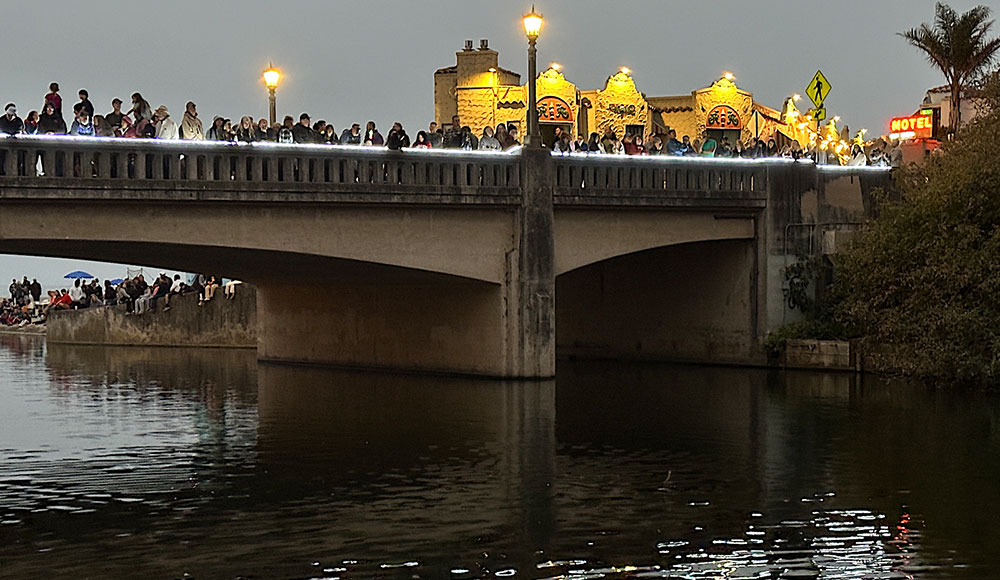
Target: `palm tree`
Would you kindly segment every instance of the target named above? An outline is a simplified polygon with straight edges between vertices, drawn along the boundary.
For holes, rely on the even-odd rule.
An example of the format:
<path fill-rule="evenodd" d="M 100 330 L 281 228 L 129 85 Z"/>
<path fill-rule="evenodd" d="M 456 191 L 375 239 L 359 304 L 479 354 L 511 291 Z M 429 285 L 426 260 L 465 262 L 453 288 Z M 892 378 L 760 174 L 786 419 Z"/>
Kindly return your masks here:
<path fill-rule="evenodd" d="M 930 63 L 942 71 L 950 88 L 952 113 L 950 120 L 950 129 L 953 133 L 959 128 L 962 92 L 977 75 L 992 62 L 1000 49 L 1000 38 L 987 38 L 994 21 L 989 19 L 992 10 L 985 6 L 978 6 L 961 15 L 946 4 L 936 3 L 934 27 L 924 23 L 919 27 L 898 34 L 924 53 Z"/>

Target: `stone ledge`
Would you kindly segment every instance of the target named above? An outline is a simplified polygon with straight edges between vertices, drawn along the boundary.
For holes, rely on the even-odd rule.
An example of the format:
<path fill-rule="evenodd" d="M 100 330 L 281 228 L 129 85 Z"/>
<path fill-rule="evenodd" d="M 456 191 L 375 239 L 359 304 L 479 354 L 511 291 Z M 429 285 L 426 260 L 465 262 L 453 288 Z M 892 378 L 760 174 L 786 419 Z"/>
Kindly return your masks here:
<path fill-rule="evenodd" d="M 59 311 L 51 313 L 47 325 L 46 337 L 48 342 L 67 344 L 130 346 L 179 346 L 253 348 L 257 347 L 256 292 L 252 286 L 242 284 L 237 287 L 235 300 L 225 300 L 221 288 L 213 300 L 200 307 L 195 294 L 187 294 L 172 297 L 170 311 L 163 311 L 162 302 L 158 301 L 157 309 L 142 315 L 126 315 L 124 306 L 102 307 L 71 311 Z"/>

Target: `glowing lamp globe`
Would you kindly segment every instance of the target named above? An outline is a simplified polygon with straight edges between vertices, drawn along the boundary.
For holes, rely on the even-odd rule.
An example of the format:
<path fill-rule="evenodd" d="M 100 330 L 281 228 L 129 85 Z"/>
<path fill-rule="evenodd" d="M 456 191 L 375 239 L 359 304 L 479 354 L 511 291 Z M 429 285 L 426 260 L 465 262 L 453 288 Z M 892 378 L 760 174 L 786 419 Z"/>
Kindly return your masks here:
<path fill-rule="evenodd" d="M 543 17 L 535 12 L 534 6 L 532 6 L 531 12 L 523 16 L 522 20 L 526 36 L 530 39 L 537 39 L 538 36 L 543 24 Z"/>
<path fill-rule="evenodd" d="M 272 66 L 263 72 L 263 76 L 265 83 L 268 88 L 272 89 L 276 88 L 280 79 L 280 72 Z"/>

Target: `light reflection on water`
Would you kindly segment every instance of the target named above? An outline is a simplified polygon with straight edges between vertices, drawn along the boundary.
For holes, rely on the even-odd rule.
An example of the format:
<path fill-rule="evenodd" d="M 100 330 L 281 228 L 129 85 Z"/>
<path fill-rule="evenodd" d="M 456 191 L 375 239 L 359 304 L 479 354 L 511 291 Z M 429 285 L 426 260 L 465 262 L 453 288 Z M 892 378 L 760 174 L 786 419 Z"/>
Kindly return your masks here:
<path fill-rule="evenodd" d="M 0 561 L 0 577 L 131 577 L 140 569 L 151 578 L 484 578 L 983 578 L 999 567 L 998 535 L 987 507 L 1000 489 L 996 398 L 858 381 L 848 375 L 780 374 L 736 369 L 588 364 L 562 365 L 557 383 L 508 383 L 353 373 L 257 365 L 251 352 L 235 351 L 58 347 L 25 337 L 0 336 Z"/>

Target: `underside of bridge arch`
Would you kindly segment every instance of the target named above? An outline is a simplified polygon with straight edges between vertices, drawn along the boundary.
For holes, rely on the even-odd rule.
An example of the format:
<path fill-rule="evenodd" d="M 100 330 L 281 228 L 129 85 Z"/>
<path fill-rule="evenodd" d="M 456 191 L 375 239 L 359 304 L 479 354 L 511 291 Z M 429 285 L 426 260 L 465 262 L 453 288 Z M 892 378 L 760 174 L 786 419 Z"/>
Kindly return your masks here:
<path fill-rule="evenodd" d="M 307 253 L 199 244 L 191 242 L 175 243 L 109 240 L 0 239 L 0 253 L 33 256 L 101 261 L 177 271 L 208 274 L 240 280 L 259 285 L 275 282 L 286 283 L 291 280 L 310 283 L 326 283 L 337 280 L 362 278 L 403 279 L 437 278 L 451 280 L 470 280 L 460 276 L 386 264 Z"/>
<path fill-rule="evenodd" d="M 757 296 L 754 239 L 741 239 L 679 244 L 637 252 L 594 263 L 562 274 L 556 280 L 556 344 L 559 357 L 747 363 L 759 361 L 760 353 L 756 338 Z"/>
<path fill-rule="evenodd" d="M 510 296 L 506 286 L 485 281 L 391 265 L 286 252 L 176 244 L 0 239 L 0 253 L 101 260 L 231 277 L 253 283 L 257 288 L 258 358 L 266 361 L 328 365 L 361 368 L 428 371 L 475 375 L 504 376 L 514 345 L 509 343 Z"/>

